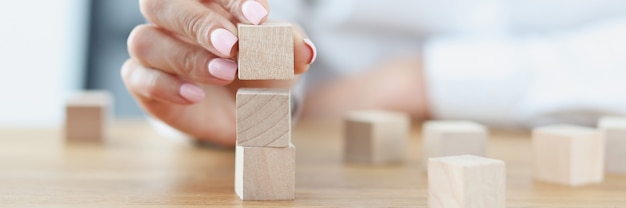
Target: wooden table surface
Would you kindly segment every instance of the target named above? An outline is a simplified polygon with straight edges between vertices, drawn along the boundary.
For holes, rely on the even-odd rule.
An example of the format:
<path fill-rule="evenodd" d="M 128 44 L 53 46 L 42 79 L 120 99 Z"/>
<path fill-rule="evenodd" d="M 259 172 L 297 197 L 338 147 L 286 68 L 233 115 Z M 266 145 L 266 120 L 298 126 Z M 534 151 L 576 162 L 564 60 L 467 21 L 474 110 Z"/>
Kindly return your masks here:
<path fill-rule="evenodd" d="M 420 135 L 418 126 L 414 126 L 407 150 L 407 162 L 402 165 L 376 167 L 347 165 L 342 162 L 342 135 L 340 123 L 326 122 L 303 122 L 293 130 L 293 139 L 297 149 L 296 201 L 240 201 L 233 191 L 234 152 L 229 149 L 204 148 L 161 137 L 144 121 L 116 121 L 106 145 L 64 145 L 60 128 L 0 128 L 0 206 L 5 207 L 203 207 L 212 206 L 235 207 L 255 206 L 262 207 L 427 207 L 426 175 L 422 168 Z M 532 181 L 531 170 L 530 143 L 527 132 L 492 132 L 487 156 L 505 161 L 507 166 L 507 207 L 594 207 L 611 208 L 626 207 L 626 175 L 607 175 L 603 184 L 573 188 Z"/>

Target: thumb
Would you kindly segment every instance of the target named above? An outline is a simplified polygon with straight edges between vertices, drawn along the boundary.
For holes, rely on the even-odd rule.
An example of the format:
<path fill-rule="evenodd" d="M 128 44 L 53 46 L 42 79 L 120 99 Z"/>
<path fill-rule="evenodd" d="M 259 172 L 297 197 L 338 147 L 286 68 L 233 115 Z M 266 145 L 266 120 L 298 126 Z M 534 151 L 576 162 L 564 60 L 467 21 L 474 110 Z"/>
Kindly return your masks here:
<path fill-rule="evenodd" d="M 219 0 L 221 5 L 241 22 L 244 23 L 258 25 L 262 23 L 266 20 L 269 13 L 269 5 L 267 0 Z"/>

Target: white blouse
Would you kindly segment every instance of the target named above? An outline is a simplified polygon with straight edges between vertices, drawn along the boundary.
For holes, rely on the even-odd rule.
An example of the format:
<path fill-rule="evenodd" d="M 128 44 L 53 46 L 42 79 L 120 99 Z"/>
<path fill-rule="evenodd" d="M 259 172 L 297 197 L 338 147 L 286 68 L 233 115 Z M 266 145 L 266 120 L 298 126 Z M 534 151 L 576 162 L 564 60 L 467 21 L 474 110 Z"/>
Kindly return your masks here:
<path fill-rule="evenodd" d="M 305 87 L 312 87 L 336 76 L 346 76 L 363 71 L 388 58 L 404 54 L 421 54 L 424 59 L 428 93 L 432 114 L 438 119 L 469 119 L 491 125 L 508 127 L 531 126 L 564 122 L 591 125 L 595 124 L 598 117 L 604 115 L 626 115 L 626 1 L 620 0 L 523 0 L 384 0 L 270 0 L 270 18 L 295 21 L 301 24 L 318 48 L 318 60 L 306 74 Z"/>

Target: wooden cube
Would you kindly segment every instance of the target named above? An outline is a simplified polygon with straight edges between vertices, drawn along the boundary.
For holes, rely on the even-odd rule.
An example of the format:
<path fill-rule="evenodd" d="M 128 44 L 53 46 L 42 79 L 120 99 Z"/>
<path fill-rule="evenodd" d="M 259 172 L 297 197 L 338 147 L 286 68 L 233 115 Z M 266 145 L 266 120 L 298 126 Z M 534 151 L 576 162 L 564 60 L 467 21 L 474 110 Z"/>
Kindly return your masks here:
<path fill-rule="evenodd" d="M 430 208 L 504 208 L 506 204 L 506 182 L 505 163 L 501 161 L 487 158 L 470 155 L 460 155 L 455 156 L 448 156 L 428 159 L 428 203 Z"/>
<path fill-rule="evenodd" d="M 294 78 L 294 42 L 293 25 L 285 23 L 266 23 L 263 25 L 256 25 L 238 24 L 239 44 L 238 67 L 238 76 L 240 80 L 281 80 Z"/>
<path fill-rule="evenodd" d="M 289 146 L 291 135 L 291 104 L 290 91 L 281 89 L 268 89 L 242 88 L 237 91 L 236 100 L 237 145 L 248 147 L 285 147 Z"/>
<path fill-rule="evenodd" d="M 467 154 L 481 156 L 486 156 L 486 150 L 488 131 L 486 127 L 477 123 L 468 121 L 428 121 L 423 126 L 422 132 L 423 136 L 423 144 L 424 160 L 433 157 L 437 157 Z"/>
<path fill-rule="evenodd" d="M 295 147 L 291 143 L 288 147 L 281 148 L 261 147 L 248 147 L 236 146 L 235 183 L 235 191 L 241 200 L 293 200 L 295 197 Z"/>
<path fill-rule="evenodd" d="M 345 145 L 344 143 L 346 161 L 350 163 L 373 164 L 398 163 L 404 161 L 406 145 L 410 129 L 410 119 L 408 115 L 403 113 L 383 111 L 357 111 L 349 114 L 346 119 L 345 124 Z"/>
<path fill-rule="evenodd" d="M 606 143 L 605 148 L 605 169 L 607 172 L 616 173 L 626 174 L 626 117 L 602 117 L 599 121 L 598 126 L 604 139 Z"/>
<path fill-rule="evenodd" d="M 601 182 L 604 178 L 603 174 L 604 168 L 604 140 L 595 129 L 580 126 L 568 125 L 554 125 L 534 129 L 532 139 L 534 151 L 534 175 L 535 179 L 546 182 L 572 186 L 577 186 Z"/>
<path fill-rule="evenodd" d="M 112 104 L 112 97 L 108 92 L 102 91 L 84 91 L 86 92 L 77 93 L 68 99 L 66 103 L 65 130 L 65 137 L 68 142 L 93 142 L 98 143 L 103 141 L 107 134 L 107 125 L 111 111 L 110 107 Z"/>

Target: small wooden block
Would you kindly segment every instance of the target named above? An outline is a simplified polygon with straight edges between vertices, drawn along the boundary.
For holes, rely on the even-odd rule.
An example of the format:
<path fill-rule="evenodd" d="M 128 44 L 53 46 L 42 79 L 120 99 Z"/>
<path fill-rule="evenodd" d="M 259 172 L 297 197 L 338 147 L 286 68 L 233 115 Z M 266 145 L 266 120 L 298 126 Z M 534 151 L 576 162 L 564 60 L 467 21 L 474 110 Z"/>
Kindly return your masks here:
<path fill-rule="evenodd" d="M 291 110 L 290 91 L 281 89 L 266 89 L 242 88 L 237 91 L 236 100 L 237 145 L 248 147 L 285 147 L 289 146 L 291 138 Z"/>
<path fill-rule="evenodd" d="M 346 119 L 345 124 L 345 141 L 344 145 L 346 162 L 352 163 L 373 164 L 398 163 L 404 161 L 406 145 L 410 129 L 410 118 L 407 114 L 395 112 L 381 111 L 357 111 L 349 114 Z"/>
<path fill-rule="evenodd" d="M 65 134 L 67 142 L 94 142 L 98 143 L 103 141 L 106 136 L 107 124 L 109 120 L 110 108 L 112 101 L 112 97 L 108 92 L 102 91 L 87 91 L 80 93 L 78 93 L 68 99 L 66 105 L 65 130 Z"/>
<path fill-rule="evenodd" d="M 580 126 L 568 125 L 554 125 L 534 129 L 532 139 L 534 151 L 534 175 L 535 179 L 546 182 L 572 186 L 578 186 L 602 182 L 604 177 L 603 173 L 604 169 L 604 140 L 595 129 Z"/>
<path fill-rule="evenodd" d="M 607 172 L 616 173 L 626 174 L 626 117 L 602 117 L 599 121 L 598 127 L 601 131 L 601 133 L 604 138 L 606 143 L 605 148 L 605 169 Z"/>
<path fill-rule="evenodd" d="M 261 147 L 248 147 L 236 146 L 235 183 L 235 191 L 241 200 L 293 200 L 295 196 L 295 146 L 291 143 L 288 147 L 281 148 Z"/>
<path fill-rule="evenodd" d="M 285 23 L 266 23 L 263 25 L 256 25 L 238 24 L 239 44 L 238 67 L 238 76 L 240 80 L 281 80 L 294 78 L 294 46 L 293 25 Z"/>
<path fill-rule="evenodd" d="M 488 131 L 486 127 L 477 123 L 468 121 L 428 121 L 423 126 L 423 144 L 424 160 L 433 157 L 437 157 L 459 155 L 467 154 L 481 156 L 485 156 L 487 143 Z"/>
<path fill-rule="evenodd" d="M 452 156 L 433 158 L 428 159 L 428 203 L 430 208 L 504 208 L 506 204 L 506 182 L 505 163 L 502 161 L 470 155 L 462 155 L 458 156 Z"/>

